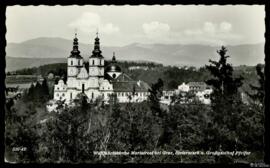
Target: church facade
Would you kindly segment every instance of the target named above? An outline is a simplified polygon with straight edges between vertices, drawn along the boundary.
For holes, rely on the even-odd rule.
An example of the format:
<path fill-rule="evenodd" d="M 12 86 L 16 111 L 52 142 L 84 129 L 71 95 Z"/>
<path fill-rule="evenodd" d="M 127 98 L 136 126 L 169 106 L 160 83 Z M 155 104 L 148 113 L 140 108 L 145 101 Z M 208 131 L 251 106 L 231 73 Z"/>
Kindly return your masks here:
<path fill-rule="evenodd" d="M 148 84 L 142 81 L 136 81 L 130 78 L 128 75 L 121 71 L 121 68 L 117 64 L 114 52 L 113 57 L 109 65 L 105 67 L 105 63 L 104 58 L 100 49 L 100 40 L 98 36 L 95 38 L 94 47 L 92 53 L 89 57 L 88 61 L 89 65 L 87 70 L 82 56 L 80 54 L 78 40 L 76 33 L 73 42 L 73 48 L 70 55 L 67 59 L 67 80 L 65 84 L 63 80 L 59 80 L 57 85 L 55 83 L 54 90 L 54 100 L 65 100 L 66 103 L 69 103 L 76 99 L 81 95 L 87 96 L 89 101 L 94 101 L 98 99 L 108 102 L 110 98 L 110 95 L 114 94 L 117 98 L 120 103 L 131 101 L 132 102 L 140 102 L 146 100 L 149 94 L 148 89 L 150 88 Z"/>

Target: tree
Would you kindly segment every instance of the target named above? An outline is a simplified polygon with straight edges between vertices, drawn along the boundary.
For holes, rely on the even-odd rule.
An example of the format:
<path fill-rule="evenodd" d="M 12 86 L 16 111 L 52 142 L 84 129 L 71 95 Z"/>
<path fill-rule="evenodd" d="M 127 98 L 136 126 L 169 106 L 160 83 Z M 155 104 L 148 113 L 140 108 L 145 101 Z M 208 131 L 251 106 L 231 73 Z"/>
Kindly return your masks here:
<path fill-rule="evenodd" d="M 237 136 L 236 129 L 243 116 L 240 108 L 239 108 L 242 103 L 238 89 L 242 84 L 243 77 L 234 78 L 233 73 L 233 68 L 231 64 L 227 63 L 227 58 L 230 58 L 227 54 L 227 50 L 223 45 L 220 50 L 216 51 L 220 55 L 219 61 L 208 60 L 211 64 L 205 66 L 210 72 L 213 78 L 206 81 L 207 84 L 212 86 L 213 92 L 211 95 L 211 104 L 212 110 L 209 117 L 211 118 L 212 122 L 209 126 L 209 130 L 208 141 L 211 145 L 212 149 L 217 150 L 228 150 L 233 148 L 237 140 Z"/>
<path fill-rule="evenodd" d="M 221 96 L 225 98 L 232 98 L 238 91 L 238 89 L 242 84 L 243 77 L 241 76 L 237 78 L 233 78 L 233 68 L 231 64 L 227 63 L 227 59 L 230 56 L 226 55 L 227 51 L 227 50 L 223 45 L 220 50 L 216 52 L 218 53 L 220 57 L 219 61 L 208 60 L 213 65 L 206 65 L 206 67 L 210 72 L 214 78 L 210 79 L 206 81 L 207 84 L 213 86 L 213 93 L 217 95 L 217 97 L 212 96 L 214 102 L 218 100 L 214 99 Z"/>
<path fill-rule="evenodd" d="M 76 163 L 85 161 L 89 160 L 93 156 L 92 151 L 94 150 L 91 141 L 91 136 L 88 131 L 88 124 L 90 121 L 92 112 L 92 108 L 89 106 L 85 106 L 85 101 L 83 95 L 78 103 L 73 107 L 69 107 L 62 105 L 58 108 L 58 112 L 54 113 L 51 113 L 44 131 L 42 136 L 44 145 L 48 147 L 47 148 L 50 153 L 47 153 L 49 160 L 56 162 L 69 162 Z"/>
<path fill-rule="evenodd" d="M 247 95 L 251 98 L 252 102 L 249 106 L 247 113 L 246 111 L 247 116 L 246 123 L 243 125 L 251 131 L 248 135 L 244 135 L 245 139 L 244 140 L 250 149 L 251 150 L 257 153 L 263 150 L 263 134 L 265 131 L 263 126 L 264 120 L 264 116 L 265 104 L 264 100 L 265 94 L 265 76 L 264 74 L 262 65 L 258 64 L 256 67 L 256 71 L 258 78 L 258 85 L 253 85 L 251 84 L 249 85 L 253 93 L 251 93 L 247 92 Z"/>
<path fill-rule="evenodd" d="M 162 119 L 163 113 L 160 106 L 160 99 L 163 93 L 162 94 L 164 84 L 163 83 L 162 79 L 159 78 L 157 82 L 158 83 L 152 84 L 152 85 L 150 89 L 149 90 L 150 94 L 148 98 L 149 98 L 150 104 L 151 109 L 154 116 L 161 117 Z"/>
<path fill-rule="evenodd" d="M 34 162 L 38 160 L 37 145 L 38 147 L 38 135 L 37 124 L 36 119 L 38 114 L 35 107 L 32 102 L 30 102 L 26 103 L 20 100 L 18 100 L 10 112 L 12 115 L 6 117 L 5 124 L 6 122 L 5 133 L 5 146 L 6 154 L 11 156 L 13 161 L 18 162 Z M 19 148 L 24 150 L 14 151 L 14 149 Z"/>
<path fill-rule="evenodd" d="M 33 100 L 34 98 L 34 94 L 35 90 L 34 92 L 35 88 L 35 87 L 33 83 L 31 83 L 31 85 L 29 89 L 28 90 L 27 97 L 26 95 L 27 100 Z"/>
<path fill-rule="evenodd" d="M 42 88 L 41 84 L 37 81 L 35 86 L 34 89 L 34 101 L 39 101 L 42 97 Z"/>
<path fill-rule="evenodd" d="M 265 89 L 265 77 L 264 73 L 262 69 L 262 67 L 259 63 L 256 67 L 256 71 L 258 76 L 258 82 L 259 86 L 256 86 L 252 84 L 249 85 L 251 89 L 255 92 L 254 94 L 248 93 L 247 93 L 249 96 L 253 101 L 253 102 L 262 106 L 264 106 Z"/>
<path fill-rule="evenodd" d="M 179 83 L 178 83 L 174 80 L 170 81 L 168 84 L 168 88 L 171 89 L 176 89 Z"/>
<path fill-rule="evenodd" d="M 50 97 L 49 92 L 49 88 L 47 82 L 48 81 L 44 78 L 43 82 L 42 80 L 41 88 L 40 91 L 41 89 L 40 95 L 42 99 L 42 100 L 46 102 L 49 98 Z"/>

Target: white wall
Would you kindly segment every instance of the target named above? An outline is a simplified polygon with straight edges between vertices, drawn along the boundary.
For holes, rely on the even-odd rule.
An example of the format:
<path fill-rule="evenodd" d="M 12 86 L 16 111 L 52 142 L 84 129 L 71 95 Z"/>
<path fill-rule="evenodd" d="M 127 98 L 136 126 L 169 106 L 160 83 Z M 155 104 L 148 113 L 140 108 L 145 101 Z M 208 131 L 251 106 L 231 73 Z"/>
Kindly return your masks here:
<path fill-rule="evenodd" d="M 188 85 L 184 83 L 182 83 L 182 84 L 178 86 L 178 90 L 181 91 L 188 92 L 189 90 L 189 85 Z"/>

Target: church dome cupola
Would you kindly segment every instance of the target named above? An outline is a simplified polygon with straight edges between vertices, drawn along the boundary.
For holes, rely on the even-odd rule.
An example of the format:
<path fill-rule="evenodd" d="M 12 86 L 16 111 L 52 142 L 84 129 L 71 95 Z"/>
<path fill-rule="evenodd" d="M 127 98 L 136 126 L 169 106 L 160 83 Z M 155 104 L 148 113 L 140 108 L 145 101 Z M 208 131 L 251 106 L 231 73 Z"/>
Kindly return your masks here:
<path fill-rule="evenodd" d="M 73 49 L 72 49 L 70 57 L 75 58 L 82 58 L 80 54 L 79 47 L 78 48 L 79 43 L 78 42 L 77 33 L 75 33 L 75 37 L 73 41 Z"/>
<path fill-rule="evenodd" d="M 106 72 L 109 76 L 110 74 L 110 77 L 114 79 L 116 78 L 122 73 L 121 70 L 120 66 L 117 65 L 116 56 L 115 58 L 115 54 L 113 51 L 113 55 L 111 63 L 106 67 Z"/>

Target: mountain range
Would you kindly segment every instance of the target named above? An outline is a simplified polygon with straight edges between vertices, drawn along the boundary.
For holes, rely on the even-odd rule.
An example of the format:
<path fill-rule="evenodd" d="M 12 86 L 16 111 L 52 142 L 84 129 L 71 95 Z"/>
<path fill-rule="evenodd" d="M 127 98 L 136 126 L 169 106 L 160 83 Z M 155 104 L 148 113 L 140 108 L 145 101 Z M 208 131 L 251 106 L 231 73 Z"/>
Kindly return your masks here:
<path fill-rule="evenodd" d="M 141 61 L 148 61 L 160 63 L 167 65 L 173 65 L 182 66 L 184 65 L 200 67 L 209 64 L 209 59 L 217 60 L 219 57 L 216 52 L 221 46 L 214 46 L 194 44 L 182 45 L 184 44 L 149 44 L 133 43 L 122 47 L 110 46 L 103 46 L 101 38 L 101 48 L 103 56 L 108 60 L 112 59 L 113 52 L 116 52 L 116 60 Z M 13 71 L 19 69 L 53 63 L 57 63 L 66 62 L 66 58 L 69 56 L 72 49 L 72 40 L 69 40 L 61 38 L 50 38 L 42 37 L 18 43 L 7 43 L 6 50 L 6 71 Z M 247 44 L 231 46 L 226 46 L 228 50 L 228 55 L 230 55 L 229 63 L 231 63 L 235 66 L 242 65 L 250 65 L 254 66 L 258 63 L 264 63 L 264 43 L 259 43 L 257 44 Z M 79 50 L 86 61 L 90 55 L 93 49 L 94 40 L 88 44 L 83 43 L 79 43 Z"/>

